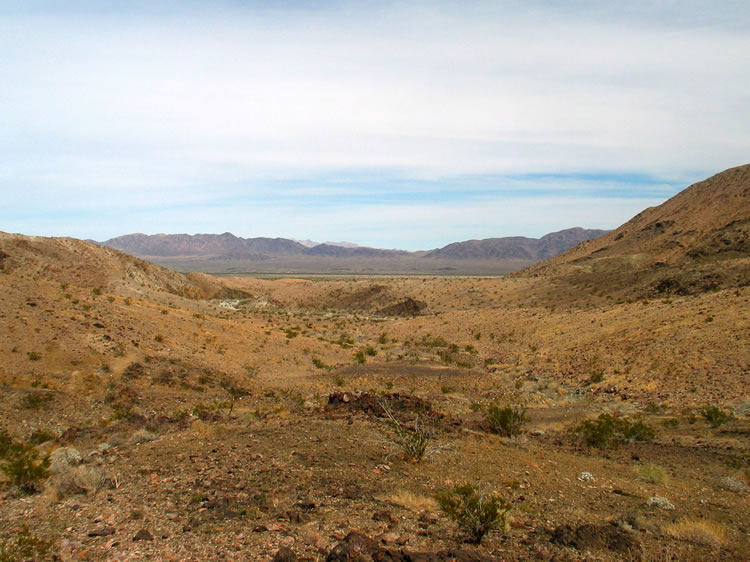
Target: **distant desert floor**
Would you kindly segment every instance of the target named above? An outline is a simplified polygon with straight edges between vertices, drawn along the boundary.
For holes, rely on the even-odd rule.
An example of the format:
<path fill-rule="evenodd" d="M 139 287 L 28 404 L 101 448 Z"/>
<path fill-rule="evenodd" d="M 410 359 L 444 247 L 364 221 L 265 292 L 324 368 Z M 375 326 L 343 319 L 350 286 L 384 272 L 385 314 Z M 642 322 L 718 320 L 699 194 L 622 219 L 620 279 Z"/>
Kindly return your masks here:
<path fill-rule="evenodd" d="M 56 556 L 62 560 L 351 560 L 357 548 L 375 560 L 746 560 L 750 547 L 750 463 L 750 286 L 681 297 L 630 300 L 609 296 L 599 289 L 540 278 L 410 276 L 406 277 L 291 279 L 223 278 L 233 298 L 195 300 L 136 284 L 117 288 L 51 281 L 41 272 L 0 274 L 1 427 L 7 440 L 34 448 L 37 466 L 50 453 L 49 475 L 31 480 L 25 493 L 8 470 L 0 497 L 0 560 Z M 501 527 L 487 532 L 479 545 L 466 543 L 466 534 L 436 503 L 436 495 L 466 482 L 485 494 L 501 496 L 513 506 Z M 524 412 L 525 421 L 509 436 L 490 423 L 493 406 Z M 423 428 L 427 446 L 423 459 L 410 458 L 399 436 Z M 619 429 L 603 442 L 587 438 L 585 427 L 603 429 L 596 421 L 640 428 L 632 434 Z"/>

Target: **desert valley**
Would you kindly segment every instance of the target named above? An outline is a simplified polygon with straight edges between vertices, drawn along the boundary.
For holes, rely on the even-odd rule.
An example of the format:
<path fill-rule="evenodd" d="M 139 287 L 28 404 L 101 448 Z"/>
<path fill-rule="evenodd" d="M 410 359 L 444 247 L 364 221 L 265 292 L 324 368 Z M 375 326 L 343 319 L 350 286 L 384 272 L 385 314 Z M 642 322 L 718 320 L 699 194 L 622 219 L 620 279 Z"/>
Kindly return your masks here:
<path fill-rule="evenodd" d="M 0 481 L 0 560 L 373 560 L 382 561 L 587 560 L 748 560 L 750 538 L 750 165 L 732 168 L 691 186 L 658 207 L 648 208 L 615 230 L 588 238 L 558 255 L 514 254 L 524 262 L 497 272 L 499 256 L 471 257 L 468 271 L 449 256 L 408 255 L 367 269 L 366 256 L 344 256 L 347 266 L 337 271 L 331 245 L 315 254 L 295 247 L 296 262 L 253 250 L 249 261 L 287 265 L 249 270 L 255 273 L 287 273 L 271 280 L 245 274 L 235 256 L 210 259 L 163 257 L 161 263 L 192 273 L 180 273 L 90 241 L 0 233 Z M 435 265 L 421 273 L 410 269 L 419 259 Z"/>

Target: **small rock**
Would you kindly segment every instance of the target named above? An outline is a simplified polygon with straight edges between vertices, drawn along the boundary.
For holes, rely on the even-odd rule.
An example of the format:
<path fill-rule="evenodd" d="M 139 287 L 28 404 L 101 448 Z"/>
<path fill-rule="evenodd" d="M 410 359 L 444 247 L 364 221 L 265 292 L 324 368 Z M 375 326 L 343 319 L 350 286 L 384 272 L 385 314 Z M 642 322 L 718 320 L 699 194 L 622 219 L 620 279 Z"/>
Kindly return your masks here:
<path fill-rule="evenodd" d="M 674 510 L 675 508 L 674 504 L 670 502 L 667 498 L 656 496 L 654 496 L 649 498 L 648 502 L 647 502 L 649 506 L 653 506 L 661 509 L 668 510 Z"/>
<path fill-rule="evenodd" d="M 272 560 L 274 562 L 296 562 L 297 558 L 296 554 L 289 548 L 283 545 L 275 554 Z"/>
<path fill-rule="evenodd" d="M 316 533 L 312 531 L 308 531 L 303 535 L 301 539 L 303 543 L 314 547 L 319 550 L 325 550 L 327 543 L 321 536 Z"/>
<path fill-rule="evenodd" d="M 433 512 L 425 512 L 420 515 L 420 520 L 427 523 L 435 523 L 439 521 L 440 517 L 441 516 L 437 513 Z"/>
<path fill-rule="evenodd" d="M 400 539 L 400 535 L 394 532 L 388 532 L 383 534 L 379 537 L 381 541 L 385 544 L 393 544 L 397 543 Z"/>
<path fill-rule="evenodd" d="M 584 471 L 579 474 L 578 479 L 585 482 L 588 481 L 595 481 L 595 478 L 592 473 L 588 472 L 589 471 Z"/>
<path fill-rule="evenodd" d="M 379 511 L 374 513 L 372 519 L 375 521 L 390 523 L 395 522 L 389 511 Z"/>
<path fill-rule="evenodd" d="M 153 537 L 151 533 L 147 530 L 145 529 L 141 529 L 141 530 L 137 532 L 135 536 L 133 537 L 133 541 L 153 541 Z"/>

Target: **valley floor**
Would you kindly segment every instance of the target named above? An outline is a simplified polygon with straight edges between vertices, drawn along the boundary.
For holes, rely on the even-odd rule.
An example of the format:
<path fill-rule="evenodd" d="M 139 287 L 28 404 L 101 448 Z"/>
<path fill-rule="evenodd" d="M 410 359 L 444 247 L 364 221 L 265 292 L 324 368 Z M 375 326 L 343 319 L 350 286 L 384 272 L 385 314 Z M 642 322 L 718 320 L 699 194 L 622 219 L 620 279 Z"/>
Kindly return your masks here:
<path fill-rule="evenodd" d="M 539 279 L 437 277 L 314 281 L 237 278 L 225 280 L 238 298 L 199 301 L 136 285 L 114 290 L 54 282 L 29 275 L 0 275 L 1 428 L 16 443 L 32 444 L 39 459 L 51 453 L 51 475 L 31 482 L 37 493 L 21 493 L 11 471 L 0 494 L 0 560 L 13 560 L 32 535 L 40 540 L 30 558 L 53 554 L 66 560 L 341 560 L 355 530 L 371 538 L 370 557 L 385 560 L 546 560 L 745 560 L 750 549 L 749 454 L 750 444 L 750 288 L 636 301 L 609 298 L 595 289 Z M 439 509 L 435 496 L 464 482 L 512 502 L 507 528 L 489 532 L 479 546 L 467 544 L 457 526 Z M 653 428 L 654 435 L 597 448 L 570 430 L 603 414 Z M 419 463 L 406 457 L 382 404 L 407 428 L 421 420 L 429 427 L 428 454 Z M 523 431 L 513 437 L 492 433 L 485 415 L 491 405 L 527 407 Z M 390 316 L 380 312 L 408 299 L 423 307 L 418 315 Z M 731 415 L 725 420 L 710 416 L 717 410 Z"/>

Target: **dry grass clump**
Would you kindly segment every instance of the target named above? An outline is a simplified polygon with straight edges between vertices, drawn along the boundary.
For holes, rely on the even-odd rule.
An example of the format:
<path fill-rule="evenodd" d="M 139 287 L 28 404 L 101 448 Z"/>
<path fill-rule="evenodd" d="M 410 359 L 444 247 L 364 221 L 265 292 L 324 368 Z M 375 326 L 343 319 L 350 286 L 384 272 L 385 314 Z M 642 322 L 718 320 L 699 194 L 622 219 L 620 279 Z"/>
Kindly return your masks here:
<path fill-rule="evenodd" d="M 388 499 L 393 503 L 401 506 L 415 512 L 428 511 L 437 511 L 439 507 L 436 500 L 434 498 L 427 496 L 419 495 L 409 491 L 401 490 L 391 495 Z"/>
<path fill-rule="evenodd" d="M 654 484 L 666 484 L 669 479 L 665 470 L 661 467 L 653 463 L 648 463 L 641 466 L 638 469 L 639 478 L 646 482 Z"/>
<path fill-rule="evenodd" d="M 153 441 L 158 439 L 158 435 L 152 432 L 145 429 L 139 429 L 131 436 L 130 441 L 133 444 L 141 444 Z"/>
<path fill-rule="evenodd" d="M 709 520 L 694 518 L 685 518 L 673 524 L 668 525 L 664 527 L 664 531 L 667 535 L 677 539 L 699 544 L 711 546 L 721 546 L 726 544 L 726 530 L 719 524 Z"/>
<path fill-rule="evenodd" d="M 87 495 L 93 495 L 101 489 L 107 484 L 107 480 L 102 472 L 97 467 L 81 465 L 76 467 L 60 476 L 55 483 L 56 492 L 59 497 L 65 497 L 83 493 Z"/>

